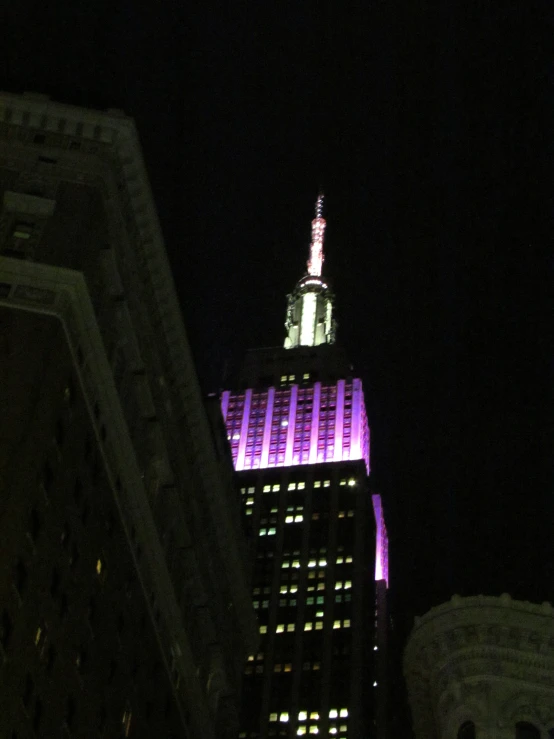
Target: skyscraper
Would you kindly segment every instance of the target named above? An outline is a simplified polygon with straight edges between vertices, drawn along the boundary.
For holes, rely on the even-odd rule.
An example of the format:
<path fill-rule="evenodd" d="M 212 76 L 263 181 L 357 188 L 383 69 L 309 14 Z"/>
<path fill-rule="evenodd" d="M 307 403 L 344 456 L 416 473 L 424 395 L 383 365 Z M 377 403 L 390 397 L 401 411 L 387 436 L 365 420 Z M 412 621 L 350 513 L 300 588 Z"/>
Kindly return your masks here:
<path fill-rule="evenodd" d="M 385 643 L 376 607 L 376 581 L 387 591 L 387 539 L 379 496 L 374 496 L 377 548 L 368 480 L 370 468 L 370 439 L 362 383 L 335 342 L 334 294 L 322 275 L 324 234 L 323 195 L 317 199 L 307 271 L 287 299 L 285 348 L 254 349 L 247 354 L 234 389 L 222 392 L 222 410 L 241 489 L 244 518 L 250 538 L 254 606 L 258 613 L 261 639 L 259 651 L 250 656 L 246 669 L 241 731 L 241 738 L 315 735 L 345 739 L 376 735 L 374 705 L 383 704 L 374 656 Z"/>
<path fill-rule="evenodd" d="M 119 111 L 99 112 L 54 103 L 44 96 L 0 94 L 0 679 L 0 737 L 214 737 L 236 739 L 241 672 L 246 654 L 254 649 L 258 636 L 250 599 L 235 490 L 223 433 L 220 448 L 204 407 L 175 294 L 134 122 Z"/>

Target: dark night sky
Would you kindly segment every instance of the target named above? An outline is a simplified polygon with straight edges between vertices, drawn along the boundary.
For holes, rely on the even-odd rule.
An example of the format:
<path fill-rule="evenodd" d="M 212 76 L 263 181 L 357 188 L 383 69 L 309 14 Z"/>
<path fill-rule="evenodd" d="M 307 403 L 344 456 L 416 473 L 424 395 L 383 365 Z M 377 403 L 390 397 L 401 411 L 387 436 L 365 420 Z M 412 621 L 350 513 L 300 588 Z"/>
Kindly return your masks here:
<path fill-rule="evenodd" d="M 230 3 L 228 9 L 170 1 L 137 8 L 133 2 L 51 3 L 12 1 L 2 28 L 10 30 L 1 57 L 1 88 L 47 92 L 58 100 L 99 107 L 117 106 L 136 118 L 195 358 L 206 390 L 218 388 L 225 366 L 232 366 L 246 347 L 281 344 L 286 294 L 304 271 L 314 201 L 320 185 L 326 192 L 328 221 L 325 270 L 337 293 L 340 338 L 365 382 L 373 439 L 373 482 L 384 496 L 391 541 L 392 593 L 401 634 L 415 615 L 457 593 L 510 593 L 522 599 L 554 601 L 552 421 L 552 271 L 554 114 L 553 14 L 550 3 L 385 2 L 360 3 L 346 12 L 339 2 Z"/>

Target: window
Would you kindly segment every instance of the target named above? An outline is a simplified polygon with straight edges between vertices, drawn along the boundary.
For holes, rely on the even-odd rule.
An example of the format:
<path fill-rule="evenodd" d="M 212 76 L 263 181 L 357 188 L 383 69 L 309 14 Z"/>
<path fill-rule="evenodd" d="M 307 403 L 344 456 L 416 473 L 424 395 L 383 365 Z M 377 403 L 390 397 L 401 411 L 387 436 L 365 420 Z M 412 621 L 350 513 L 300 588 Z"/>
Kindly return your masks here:
<path fill-rule="evenodd" d="M 540 739 L 540 731 L 533 724 L 526 722 L 518 722 L 516 725 L 516 739 Z M 474 739 L 476 733 L 469 734 L 458 735 L 458 739 Z"/>
<path fill-rule="evenodd" d="M 13 629 L 13 623 L 11 618 L 7 610 L 3 609 L 2 613 L 2 617 L 0 625 L 0 642 L 3 648 L 6 649 L 9 643 Z"/>
<path fill-rule="evenodd" d="M 475 739 L 475 727 L 474 723 L 470 721 L 465 721 L 460 727 L 457 734 L 457 739 Z"/>
<path fill-rule="evenodd" d="M 132 711 L 128 702 L 122 716 L 122 725 L 125 737 L 129 736 L 131 725 Z"/>

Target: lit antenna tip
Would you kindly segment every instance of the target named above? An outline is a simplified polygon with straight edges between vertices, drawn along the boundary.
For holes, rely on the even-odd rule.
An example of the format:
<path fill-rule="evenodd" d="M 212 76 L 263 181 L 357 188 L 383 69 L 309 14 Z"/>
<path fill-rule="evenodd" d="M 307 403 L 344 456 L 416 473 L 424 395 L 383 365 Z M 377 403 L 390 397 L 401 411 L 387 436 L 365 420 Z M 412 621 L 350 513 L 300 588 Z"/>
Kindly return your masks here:
<path fill-rule="evenodd" d="M 318 218 L 322 217 L 323 210 L 323 206 L 324 196 L 321 192 L 318 196 L 316 204 L 316 217 Z"/>

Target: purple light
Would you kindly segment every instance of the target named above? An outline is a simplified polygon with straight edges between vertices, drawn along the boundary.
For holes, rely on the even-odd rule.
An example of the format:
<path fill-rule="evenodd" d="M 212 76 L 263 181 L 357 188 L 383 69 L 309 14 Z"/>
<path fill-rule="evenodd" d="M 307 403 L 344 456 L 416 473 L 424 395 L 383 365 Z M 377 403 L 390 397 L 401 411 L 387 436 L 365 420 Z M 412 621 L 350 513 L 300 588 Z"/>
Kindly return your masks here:
<path fill-rule="evenodd" d="M 376 547 L 375 570 L 375 581 L 385 580 L 388 589 L 388 537 L 384 517 L 380 495 L 374 494 L 372 499 L 376 524 Z"/>
<path fill-rule="evenodd" d="M 363 397 L 362 380 L 354 379 L 351 383 L 341 379 L 335 384 L 324 384 L 317 382 L 308 387 L 294 386 L 264 390 L 249 389 L 242 393 L 223 392 L 221 402 L 235 468 L 237 470 L 292 466 L 300 464 L 364 459 L 369 474 L 370 466 L 369 443 L 369 430 Z"/>

